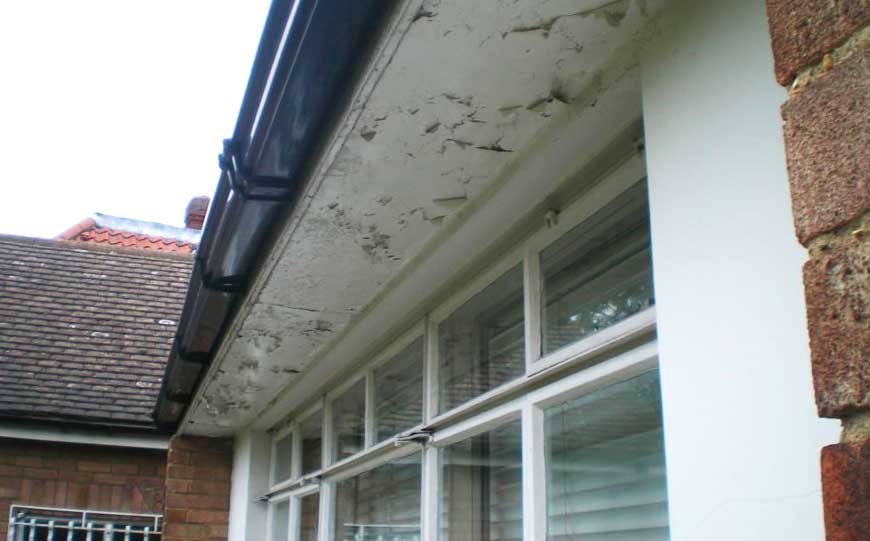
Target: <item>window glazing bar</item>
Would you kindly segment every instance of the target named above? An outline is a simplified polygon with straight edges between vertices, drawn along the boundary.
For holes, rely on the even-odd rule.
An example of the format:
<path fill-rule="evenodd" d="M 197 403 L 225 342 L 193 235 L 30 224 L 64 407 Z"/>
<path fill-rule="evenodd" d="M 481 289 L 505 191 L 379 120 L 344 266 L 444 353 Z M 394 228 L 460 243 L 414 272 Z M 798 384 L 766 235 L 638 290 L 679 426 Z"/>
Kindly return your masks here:
<path fill-rule="evenodd" d="M 522 480 L 523 494 L 522 498 L 523 518 L 523 539 L 546 539 L 547 530 L 546 473 L 545 458 L 544 415 L 542 409 L 532 404 L 525 404 L 522 409 Z"/>

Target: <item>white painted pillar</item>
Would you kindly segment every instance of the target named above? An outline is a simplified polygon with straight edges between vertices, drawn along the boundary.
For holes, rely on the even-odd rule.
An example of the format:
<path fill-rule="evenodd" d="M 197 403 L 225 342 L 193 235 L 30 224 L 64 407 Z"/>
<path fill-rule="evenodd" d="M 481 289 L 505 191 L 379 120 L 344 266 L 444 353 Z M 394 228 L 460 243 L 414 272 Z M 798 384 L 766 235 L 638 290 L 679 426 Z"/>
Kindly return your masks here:
<path fill-rule="evenodd" d="M 819 455 L 821 446 L 837 441 L 837 423 L 817 419 L 812 387 L 801 274 L 804 253 L 793 232 L 779 108 L 787 95 L 775 84 L 764 0 L 698 0 L 674 2 L 665 20 L 663 36 L 647 50 L 643 64 L 643 94 L 652 220 L 652 229 L 672 541 L 740 541 L 780 539 L 820 541 L 824 538 L 820 489 Z"/>
<path fill-rule="evenodd" d="M 234 441 L 233 465 L 231 483 L 228 541 L 261 541 L 265 539 L 267 522 L 267 504 L 256 500 L 268 490 L 269 474 L 269 458 L 271 439 L 265 431 L 252 431 L 248 430 L 237 435 Z"/>

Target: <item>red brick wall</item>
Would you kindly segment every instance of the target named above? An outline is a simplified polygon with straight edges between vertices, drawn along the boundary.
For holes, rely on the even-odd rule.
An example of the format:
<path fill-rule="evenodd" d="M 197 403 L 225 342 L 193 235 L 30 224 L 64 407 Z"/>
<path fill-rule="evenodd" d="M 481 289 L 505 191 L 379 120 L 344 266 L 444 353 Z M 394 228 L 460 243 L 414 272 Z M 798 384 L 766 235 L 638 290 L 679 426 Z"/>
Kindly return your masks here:
<path fill-rule="evenodd" d="M 203 438 L 183 436 L 174 438 L 170 444 L 167 463 L 164 541 L 188 541 L 199 540 L 222 541 L 227 539 L 230 486 L 230 478 L 232 467 L 232 441 L 227 439 Z"/>
<path fill-rule="evenodd" d="M 19 504 L 104 510 L 138 513 L 163 513 L 164 499 L 165 451 L 31 441 L 2 438 L 0 442 L 0 539 L 6 538 L 10 505 Z"/>
<path fill-rule="evenodd" d="M 843 420 L 842 443 L 823 448 L 821 458 L 825 524 L 828 541 L 867 541 L 870 537 L 870 26 L 870 0 L 768 0 L 768 11 L 777 81 L 789 87 L 789 98 L 782 108 L 787 160 L 797 238 L 808 250 L 809 259 L 803 269 L 816 402 L 820 416 Z"/>

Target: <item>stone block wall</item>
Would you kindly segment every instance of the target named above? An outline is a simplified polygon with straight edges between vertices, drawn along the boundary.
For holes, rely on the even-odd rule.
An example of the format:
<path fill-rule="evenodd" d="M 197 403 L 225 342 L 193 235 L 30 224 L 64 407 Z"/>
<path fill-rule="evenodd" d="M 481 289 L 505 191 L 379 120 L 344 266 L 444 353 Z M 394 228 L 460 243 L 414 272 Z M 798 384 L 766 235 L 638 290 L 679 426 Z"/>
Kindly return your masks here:
<path fill-rule="evenodd" d="M 809 252 L 803 271 L 816 401 L 820 416 L 843 420 L 842 442 L 822 449 L 821 458 L 825 524 L 828 541 L 865 541 L 870 538 L 870 323 L 870 25 L 870 0 L 767 0 L 776 79 L 790 91 L 782 110 L 786 151 L 796 235 Z"/>
<path fill-rule="evenodd" d="M 9 516 L 9 509 L 12 504 L 85 509 L 109 510 L 134 513 L 163 513 L 164 499 L 165 451 L 0 438 L 0 539 L 6 539 Z"/>
<path fill-rule="evenodd" d="M 172 438 L 167 457 L 166 492 L 166 507 L 164 517 L 164 541 L 192 541 L 196 540 L 225 541 L 228 535 L 228 525 L 230 482 L 232 467 L 233 440 L 184 436 Z"/>

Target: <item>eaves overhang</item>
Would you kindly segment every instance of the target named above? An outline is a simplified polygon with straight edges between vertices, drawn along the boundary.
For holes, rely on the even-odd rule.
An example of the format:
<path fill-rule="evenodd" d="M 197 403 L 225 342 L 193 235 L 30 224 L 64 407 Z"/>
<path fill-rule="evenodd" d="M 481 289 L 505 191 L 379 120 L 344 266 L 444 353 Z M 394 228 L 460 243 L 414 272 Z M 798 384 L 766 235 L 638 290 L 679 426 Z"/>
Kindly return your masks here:
<path fill-rule="evenodd" d="M 221 175 L 204 230 L 183 311 L 154 414 L 159 425 L 172 429 L 177 425 L 191 400 L 239 301 L 243 298 L 258 261 L 268 249 L 280 221 L 294 205 L 307 163 L 321 136 L 345 102 L 360 60 L 364 58 L 394 2 L 381 0 L 274 0 L 270 9 L 232 138 L 226 141 L 220 160 Z"/>
<path fill-rule="evenodd" d="M 640 117 L 639 56 L 657 29 L 660 0 L 496 0 L 490 3 L 461 0 L 400 0 L 386 21 L 351 88 L 352 95 L 308 157 L 292 205 L 286 206 L 241 295 L 231 293 L 234 313 L 207 362 L 203 377 L 179 430 L 187 434 L 224 437 L 249 427 L 270 428 L 336 391 L 335 385 L 427 313 L 453 283 L 473 274 L 472 266 L 501 250 L 497 242 L 517 227 L 533 223 L 569 193 L 584 188 L 575 181 L 598 168 L 591 165 L 614 147 L 614 139 L 634 142 Z"/>

